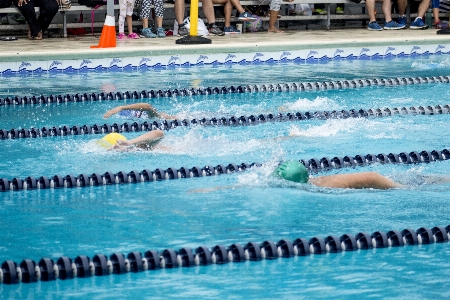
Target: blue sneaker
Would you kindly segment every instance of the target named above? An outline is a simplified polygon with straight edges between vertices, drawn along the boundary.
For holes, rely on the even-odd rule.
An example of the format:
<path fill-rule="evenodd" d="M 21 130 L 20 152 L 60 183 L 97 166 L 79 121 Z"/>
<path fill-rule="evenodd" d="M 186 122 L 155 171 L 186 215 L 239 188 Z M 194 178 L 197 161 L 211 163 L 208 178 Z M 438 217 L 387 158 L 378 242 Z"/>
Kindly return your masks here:
<path fill-rule="evenodd" d="M 167 37 L 166 36 L 164 28 L 160 27 L 158 27 L 156 31 L 156 35 L 161 38 L 163 37 Z"/>
<path fill-rule="evenodd" d="M 157 35 L 152 32 L 151 29 L 152 28 L 143 28 L 141 32 L 142 35 L 147 38 L 156 38 Z"/>
<path fill-rule="evenodd" d="M 229 27 L 224 27 L 224 30 L 223 30 L 226 35 L 231 34 L 238 34 L 242 33 L 234 26 L 232 25 Z"/>
<path fill-rule="evenodd" d="M 383 30 L 376 21 L 374 21 L 370 23 L 369 24 L 367 28 L 368 30 L 375 31 L 381 31 Z"/>
<path fill-rule="evenodd" d="M 253 16 L 248 12 L 246 12 L 239 14 L 239 15 L 238 19 L 241 20 L 249 21 L 253 21 L 257 20 L 257 18 Z"/>
<path fill-rule="evenodd" d="M 384 26 L 384 29 L 387 30 L 397 30 L 405 28 L 406 25 L 401 25 L 396 22 L 392 20 L 390 22 L 386 22 Z"/>
<path fill-rule="evenodd" d="M 415 21 L 411 23 L 410 29 L 426 29 L 429 27 L 423 22 L 422 18 L 418 17 L 414 20 Z"/>
<path fill-rule="evenodd" d="M 403 15 L 398 17 L 398 22 L 396 22 L 400 25 L 402 25 L 406 26 L 407 19 L 406 16 L 407 15 Z"/>

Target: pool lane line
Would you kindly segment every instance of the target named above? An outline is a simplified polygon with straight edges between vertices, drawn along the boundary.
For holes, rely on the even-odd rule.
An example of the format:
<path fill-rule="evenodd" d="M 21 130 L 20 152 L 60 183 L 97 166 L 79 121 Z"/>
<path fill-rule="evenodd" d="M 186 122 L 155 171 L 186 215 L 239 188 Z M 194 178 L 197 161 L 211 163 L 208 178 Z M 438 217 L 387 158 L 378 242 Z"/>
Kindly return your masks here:
<path fill-rule="evenodd" d="M 330 235 L 324 238 L 316 236 L 309 239 L 298 238 L 293 241 L 286 239 L 275 242 L 268 240 L 261 243 L 249 242 L 242 247 L 238 242 L 229 246 L 217 245 L 211 248 L 200 246 L 194 250 L 185 246 L 177 251 L 173 249 L 165 249 L 161 252 L 154 250 L 148 250 L 143 254 L 137 251 L 131 252 L 126 255 L 120 252 L 115 252 L 108 257 L 103 254 L 96 254 L 92 259 L 84 255 L 79 255 L 74 259 L 64 256 L 59 257 L 56 262 L 50 258 L 41 258 L 38 263 L 30 259 L 25 259 L 19 264 L 11 260 L 5 260 L 0 267 L 0 282 L 6 284 L 31 283 L 41 281 L 65 280 L 77 277 L 84 278 L 95 276 L 105 276 L 113 274 L 125 274 L 130 272 L 134 273 L 165 268 L 194 267 L 199 265 L 224 264 L 237 262 L 269 260 L 299 256 L 318 255 L 322 254 L 393 247 L 414 246 L 422 244 L 448 243 L 450 236 L 450 224 L 445 227 L 437 226 L 432 228 L 422 227 L 416 230 L 409 228 L 400 231 L 392 230 L 387 232 L 381 231 L 376 231 L 371 234 L 360 232 L 355 235 L 349 234 L 344 234 L 339 237 L 335 235 Z"/>
<path fill-rule="evenodd" d="M 450 114 L 450 105 L 444 104 L 445 105 L 425 106 L 417 106 L 394 108 L 379 108 L 359 109 L 324 111 L 304 112 L 268 114 L 263 114 L 237 117 L 233 116 L 228 117 L 175 120 L 170 120 L 135 122 L 126 122 L 122 124 L 105 124 L 62 126 L 45 127 L 41 128 L 0 130 L 0 140 L 24 138 L 33 138 L 55 136 L 86 135 L 87 134 L 105 134 L 113 132 L 131 132 L 150 131 L 158 129 L 167 131 L 179 127 L 202 126 L 243 126 L 256 125 L 271 122 L 288 122 L 310 120 L 344 119 L 351 118 L 366 118 L 387 117 L 399 115 L 435 115 Z"/>
<path fill-rule="evenodd" d="M 108 100 L 142 99 L 161 98 L 169 98 L 175 96 L 191 96 L 202 95 L 244 93 L 273 92 L 317 91 L 380 86 L 396 86 L 411 85 L 431 83 L 450 83 L 450 76 L 431 76 L 429 77 L 404 77 L 394 78 L 341 80 L 335 81 L 313 82 L 288 83 L 253 85 L 222 87 L 188 88 L 168 90 L 151 90 L 116 92 L 80 93 L 72 94 L 68 93 L 64 94 L 44 96 L 45 95 L 33 96 L 16 96 L 0 98 L 0 106 L 17 106 L 35 104 L 68 103 L 71 102 L 94 102 Z"/>
<path fill-rule="evenodd" d="M 104 174 L 94 173 L 83 173 L 77 176 L 69 174 L 65 176 L 57 175 L 50 177 L 42 176 L 37 179 L 33 176 L 29 176 L 23 179 L 17 177 L 12 179 L 0 178 L 0 192 L 42 189 L 87 187 L 94 186 L 104 186 L 122 184 L 129 184 L 186 178 L 204 177 L 245 171 L 253 167 L 259 167 L 263 165 L 255 162 L 251 164 L 243 163 L 238 165 L 233 163 L 226 165 L 218 165 L 215 167 L 209 165 L 202 167 L 181 167 L 180 169 L 172 168 L 165 169 L 159 168 L 152 171 L 147 169 L 140 171 L 134 170 L 130 172 L 121 171 L 116 173 L 110 172 L 105 172 Z M 312 158 L 308 160 L 298 160 L 312 173 L 326 172 L 334 169 L 338 169 L 350 167 L 352 168 L 370 165 L 375 163 L 386 164 L 412 164 L 436 162 L 450 159 L 450 149 L 444 149 L 442 150 L 402 152 L 398 154 L 392 153 L 371 154 L 351 156 L 336 156 L 332 158 L 324 157 L 320 159 Z"/>

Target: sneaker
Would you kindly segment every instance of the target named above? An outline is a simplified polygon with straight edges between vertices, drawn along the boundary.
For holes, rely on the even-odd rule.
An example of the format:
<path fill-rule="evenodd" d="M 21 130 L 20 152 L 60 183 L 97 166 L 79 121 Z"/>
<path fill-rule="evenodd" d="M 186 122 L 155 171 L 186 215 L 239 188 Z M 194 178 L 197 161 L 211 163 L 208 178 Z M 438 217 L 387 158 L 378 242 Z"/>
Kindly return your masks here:
<path fill-rule="evenodd" d="M 156 31 L 157 36 L 161 38 L 166 37 L 165 31 L 164 28 L 160 27 L 158 27 Z"/>
<path fill-rule="evenodd" d="M 405 25 L 401 25 L 396 22 L 392 20 L 390 22 L 386 22 L 383 29 L 388 30 L 397 30 L 405 28 Z"/>
<path fill-rule="evenodd" d="M 126 39 L 127 38 L 125 34 L 123 33 L 119 33 L 117 37 L 119 39 Z"/>
<path fill-rule="evenodd" d="M 324 15 L 327 14 L 327 11 L 323 9 L 315 9 L 315 13 L 320 15 Z"/>
<path fill-rule="evenodd" d="M 239 14 L 239 15 L 238 19 L 241 20 L 249 21 L 253 21 L 257 20 L 257 18 L 253 16 L 248 12 L 246 12 Z"/>
<path fill-rule="evenodd" d="M 228 35 L 229 34 L 240 34 L 241 32 L 235 28 L 236 27 L 232 25 L 229 27 L 224 27 L 224 33 Z"/>
<path fill-rule="evenodd" d="M 216 24 L 213 24 L 209 29 L 209 33 L 212 34 L 219 36 L 222 36 L 226 34 L 219 28 L 219 26 L 218 28 Z"/>
<path fill-rule="evenodd" d="M 410 28 L 411 29 L 426 29 L 429 27 L 423 22 L 422 18 L 418 17 L 414 20 L 415 21 L 411 23 Z"/>
<path fill-rule="evenodd" d="M 189 35 L 189 30 L 184 26 L 182 26 L 178 28 L 178 35 L 181 36 L 185 36 Z"/>
<path fill-rule="evenodd" d="M 132 33 L 128 35 L 128 38 L 131 39 L 139 39 L 140 38 L 138 34 L 134 33 Z"/>
<path fill-rule="evenodd" d="M 367 28 L 368 30 L 375 31 L 381 31 L 384 29 L 375 21 L 374 21 L 370 23 L 369 24 Z"/>
<path fill-rule="evenodd" d="M 156 38 L 157 36 L 156 34 L 152 32 L 151 28 L 143 28 L 141 32 L 142 35 L 146 38 Z"/>
<path fill-rule="evenodd" d="M 8 16 L 3 16 L 5 17 L 2 17 L 0 21 L 1 25 L 9 25 L 9 21 Z"/>
<path fill-rule="evenodd" d="M 406 26 L 407 19 L 405 15 L 400 16 L 398 18 L 398 22 L 396 22 L 400 25 L 402 25 Z"/>
<path fill-rule="evenodd" d="M 344 14 L 344 8 L 342 7 L 336 7 L 335 14 Z"/>

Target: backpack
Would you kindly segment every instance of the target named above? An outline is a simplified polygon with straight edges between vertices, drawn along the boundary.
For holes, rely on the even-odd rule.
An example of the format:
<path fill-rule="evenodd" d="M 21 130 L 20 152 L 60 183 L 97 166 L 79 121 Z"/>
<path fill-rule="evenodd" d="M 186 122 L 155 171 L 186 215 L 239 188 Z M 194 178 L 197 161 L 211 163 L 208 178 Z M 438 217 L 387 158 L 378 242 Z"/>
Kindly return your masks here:
<path fill-rule="evenodd" d="M 92 8 L 98 8 L 96 7 L 104 5 L 106 4 L 106 0 L 80 0 L 77 2 L 81 5 L 83 5 Z M 3 0 L 0 0 L 1 1 Z"/>

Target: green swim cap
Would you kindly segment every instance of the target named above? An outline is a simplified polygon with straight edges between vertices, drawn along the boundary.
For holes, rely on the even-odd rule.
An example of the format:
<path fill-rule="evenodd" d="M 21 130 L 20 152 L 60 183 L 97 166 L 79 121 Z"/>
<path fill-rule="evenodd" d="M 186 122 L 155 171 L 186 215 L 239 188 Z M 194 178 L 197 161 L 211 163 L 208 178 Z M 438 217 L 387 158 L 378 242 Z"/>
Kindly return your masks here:
<path fill-rule="evenodd" d="M 308 181 L 309 176 L 308 172 L 306 168 L 303 164 L 298 161 L 294 160 L 290 160 L 280 164 L 273 174 L 274 176 L 283 178 L 283 179 L 295 182 L 302 183 L 307 183 Z"/>

